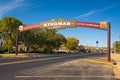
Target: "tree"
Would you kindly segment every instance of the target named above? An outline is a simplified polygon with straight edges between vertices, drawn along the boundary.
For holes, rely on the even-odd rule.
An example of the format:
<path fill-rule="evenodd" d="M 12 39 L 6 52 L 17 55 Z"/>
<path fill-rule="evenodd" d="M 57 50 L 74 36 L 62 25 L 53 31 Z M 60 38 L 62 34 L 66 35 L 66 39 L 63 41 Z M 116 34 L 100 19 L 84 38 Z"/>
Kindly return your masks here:
<path fill-rule="evenodd" d="M 0 32 L 4 38 L 4 42 L 3 46 L 6 50 L 7 47 L 9 53 L 10 51 L 15 44 L 16 33 L 16 29 L 21 25 L 22 25 L 22 22 L 16 18 L 7 16 L 8 17 L 4 17 L 0 22 Z"/>
<path fill-rule="evenodd" d="M 31 43 L 33 43 L 29 46 L 34 49 L 34 51 L 38 52 L 42 52 L 46 49 L 47 45 L 46 47 L 47 42 L 46 44 L 46 40 L 48 33 L 47 35 L 46 30 L 40 29 L 35 29 L 31 31 L 34 36 L 33 36 L 31 40 L 32 40 Z"/>
<path fill-rule="evenodd" d="M 67 40 L 66 45 L 65 45 L 68 50 L 76 50 L 77 46 L 78 46 L 79 40 L 78 40 L 75 38 L 72 37 L 70 38 L 65 39 Z"/>
<path fill-rule="evenodd" d="M 44 52 L 42 51 L 46 52 L 50 52 L 55 49 L 60 49 L 58 48 L 62 45 L 61 44 L 65 43 L 66 39 L 65 38 L 62 34 L 58 34 L 56 31 L 56 30 L 41 29 L 36 29 L 32 30 L 23 32 L 22 31 L 20 35 L 20 39 L 23 43 L 24 41 L 25 46 L 27 47 L 27 46 L 31 48 L 31 50 L 32 48 L 34 52 Z M 29 52 L 28 50 L 27 52 Z"/>
<path fill-rule="evenodd" d="M 51 44 L 52 48 L 57 50 L 58 52 L 61 45 L 66 43 L 66 38 L 61 34 L 55 33 L 53 37 L 51 39 L 52 43 Z"/>
<path fill-rule="evenodd" d="M 20 31 L 19 40 L 20 41 L 24 44 L 26 48 L 26 49 L 27 54 L 30 50 L 30 46 L 34 44 L 33 43 L 35 39 L 35 37 L 32 31 L 30 29 L 29 31 L 21 32 Z"/>
<path fill-rule="evenodd" d="M 59 34 L 55 31 L 57 30 L 51 30 L 45 29 L 43 33 L 45 34 L 43 34 L 44 38 L 45 43 L 44 41 L 45 44 L 43 45 L 46 46 L 45 50 L 49 52 L 50 52 L 55 49 L 60 49 L 58 48 L 62 45 L 61 44 L 65 43 L 66 39 L 65 38 L 62 34 Z"/>
<path fill-rule="evenodd" d="M 23 32 L 20 32 L 19 41 L 20 42 L 21 42 L 26 46 L 27 50 L 28 53 L 30 48 L 35 50 L 36 51 L 49 51 L 49 52 L 55 49 L 59 49 L 60 45 L 66 42 L 66 41 L 65 37 L 61 34 L 59 34 L 55 31 L 57 30 L 40 29 L 36 29 L 32 30 Z M 14 45 L 15 47 L 16 37 L 16 33 L 17 29 L 21 24 L 22 26 L 22 22 L 17 19 L 13 17 L 4 17 L 0 22 L 0 37 L 3 36 L 4 38 L 4 46 L 3 44 L 4 49 L 7 49 L 9 53 L 10 51 L 13 47 Z"/>
<path fill-rule="evenodd" d="M 55 48 L 59 50 L 59 48 L 61 45 L 66 43 L 66 38 L 61 34 L 57 34 L 53 37 L 54 41 L 54 44 Z"/>
<path fill-rule="evenodd" d="M 115 41 L 113 44 L 113 48 L 115 51 L 116 52 L 120 52 L 120 41 Z"/>

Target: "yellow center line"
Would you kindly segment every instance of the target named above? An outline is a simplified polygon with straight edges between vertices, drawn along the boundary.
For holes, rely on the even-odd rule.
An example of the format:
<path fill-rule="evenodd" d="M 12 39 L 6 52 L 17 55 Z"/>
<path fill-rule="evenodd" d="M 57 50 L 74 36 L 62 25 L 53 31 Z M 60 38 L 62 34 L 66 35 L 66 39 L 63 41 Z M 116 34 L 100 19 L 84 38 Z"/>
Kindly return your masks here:
<path fill-rule="evenodd" d="M 112 64 L 111 62 L 107 62 L 98 60 L 90 59 L 83 59 L 84 61 L 89 62 L 93 62 L 103 64 L 113 65 Z"/>
<path fill-rule="evenodd" d="M 8 62 L 4 63 L 0 63 L 0 66 L 3 65 L 15 64 L 28 62 L 32 62 L 42 60 L 48 60 L 60 58 L 64 58 L 62 57 L 55 57 L 51 58 L 47 58 L 39 59 L 30 60 L 20 61 Z"/>

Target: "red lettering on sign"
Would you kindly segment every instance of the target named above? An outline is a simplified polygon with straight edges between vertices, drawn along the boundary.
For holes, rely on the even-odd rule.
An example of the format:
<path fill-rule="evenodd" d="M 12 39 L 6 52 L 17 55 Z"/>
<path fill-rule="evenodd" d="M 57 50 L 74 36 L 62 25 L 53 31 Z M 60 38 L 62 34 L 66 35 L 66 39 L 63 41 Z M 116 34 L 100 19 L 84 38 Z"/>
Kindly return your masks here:
<path fill-rule="evenodd" d="M 100 24 L 96 23 L 86 22 L 78 22 L 77 21 L 76 26 L 80 26 L 93 28 L 100 28 Z"/>

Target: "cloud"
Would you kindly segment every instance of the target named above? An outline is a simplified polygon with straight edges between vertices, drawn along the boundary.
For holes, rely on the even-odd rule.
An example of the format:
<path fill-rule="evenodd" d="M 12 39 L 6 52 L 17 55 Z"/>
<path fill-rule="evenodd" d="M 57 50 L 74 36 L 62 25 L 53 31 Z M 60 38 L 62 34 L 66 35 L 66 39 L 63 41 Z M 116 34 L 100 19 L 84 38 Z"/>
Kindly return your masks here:
<path fill-rule="evenodd" d="M 97 12 L 97 11 L 92 10 L 84 14 L 80 15 L 74 18 L 77 18 L 86 17 L 91 15 Z"/>
<path fill-rule="evenodd" d="M 88 12 L 83 14 L 76 17 L 73 18 L 85 18 L 95 14 L 98 13 L 105 11 L 114 7 L 116 6 L 114 5 L 110 6 L 109 6 L 102 9 L 96 10 L 92 10 Z"/>
<path fill-rule="evenodd" d="M 117 5 L 113 5 L 106 7 L 97 11 L 98 12 L 102 12 L 112 8 L 116 6 Z"/>
<path fill-rule="evenodd" d="M 15 8 L 19 7 L 23 4 L 24 0 L 14 0 L 14 1 L 5 5 L 0 7 L 0 17 L 9 11 Z"/>

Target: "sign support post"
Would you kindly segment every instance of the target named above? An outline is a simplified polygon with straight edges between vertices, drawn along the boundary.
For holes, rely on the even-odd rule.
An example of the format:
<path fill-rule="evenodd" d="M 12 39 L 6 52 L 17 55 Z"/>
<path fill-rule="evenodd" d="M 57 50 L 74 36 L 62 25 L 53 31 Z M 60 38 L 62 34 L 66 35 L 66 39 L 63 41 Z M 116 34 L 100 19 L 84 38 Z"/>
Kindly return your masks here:
<path fill-rule="evenodd" d="M 107 24 L 108 28 L 108 35 L 107 33 L 108 37 L 107 35 L 108 39 L 107 47 L 108 45 L 107 52 L 108 60 L 110 63 L 111 59 L 111 54 L 110 56 L 111 48 L 111 44 L 110 46 L 111 42 L 111 27 L 110 23 Z"/>

